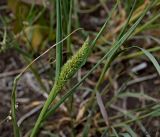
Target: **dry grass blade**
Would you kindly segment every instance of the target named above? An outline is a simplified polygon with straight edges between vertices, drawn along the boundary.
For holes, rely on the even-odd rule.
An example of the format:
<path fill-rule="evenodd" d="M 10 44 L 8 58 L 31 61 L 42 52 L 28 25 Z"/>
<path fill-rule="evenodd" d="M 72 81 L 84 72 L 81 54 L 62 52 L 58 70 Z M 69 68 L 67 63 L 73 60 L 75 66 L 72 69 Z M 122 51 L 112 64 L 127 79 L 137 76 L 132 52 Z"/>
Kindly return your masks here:
<path fill-rule="evenodd" d="M 107 127 L 109 127 L 109 120 L 107 112 L 104 105 L 100 94 L 98 93 L 100 92 L 96 92 L 97 103 L 98 103 L 100 110 L 105 122 Z"/>

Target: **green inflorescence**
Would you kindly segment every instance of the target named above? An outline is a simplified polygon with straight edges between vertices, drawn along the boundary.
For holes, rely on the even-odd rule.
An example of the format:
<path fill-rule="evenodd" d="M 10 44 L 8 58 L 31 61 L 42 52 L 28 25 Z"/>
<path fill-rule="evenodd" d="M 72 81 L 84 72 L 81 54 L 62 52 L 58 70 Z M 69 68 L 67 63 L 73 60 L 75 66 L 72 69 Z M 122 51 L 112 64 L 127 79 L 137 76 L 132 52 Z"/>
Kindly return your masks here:
<path fill-rule="evenodd" d="M 75 55 L 74 55 L 66 62 L 62 68 L 61 72 L 55 85 L 56 85 L 57 89 L 57 91 L 61 90 L 66 82 L 76 73 L 79 68 L 83 66 L 86 61 L 87 58 L 89 53 L 89 39 L 87 39 L 82 46 Z"/>

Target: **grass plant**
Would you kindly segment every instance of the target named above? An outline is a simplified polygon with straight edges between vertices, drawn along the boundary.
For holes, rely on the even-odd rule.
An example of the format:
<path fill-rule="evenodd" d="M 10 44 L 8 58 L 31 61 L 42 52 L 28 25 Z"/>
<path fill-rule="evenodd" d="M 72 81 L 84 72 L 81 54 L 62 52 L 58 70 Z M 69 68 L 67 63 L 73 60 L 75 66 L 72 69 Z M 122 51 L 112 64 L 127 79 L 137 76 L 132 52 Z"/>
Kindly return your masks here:
<path fill-rule="evenodd" d="M 69 100 L 71 105 L 70 111 L 73 111 L 73 115 L 68 115 L 72 122 L 71 123 L 71 136 L 73 137 L 79 134 L 84 137 L 88 137 L 94 134 L 96 137 L 97 131 L 103 137 L 109 136 L 124 137 L 130 136 L 137 137 L 138 135 L 132 127 L 135 125 L 141 130 L 143 134 L 147 134 L 151 136 L 142 121 L 147 118 L 156 118 L 160 116 L 160 107 L 158 102 L 159 100 L 143 92 L 133 92 L 128 88 L 116 89 L 113 95 L 108 95 L 113 89 L 115 82 L 112 78 L 112 73 L 113 65 L 120 63 L 124 61 L 140 59 L 143 54 L 149 59 L 147 61 L 152 63 L 152 64 L 160 76 L 159 54 L 160 49 L 159 46 L 160 42 L 159 38 L 155 36 L 153 32 L 155 28 L 160 28 L 159 22 L 160 18 L 160 14 L 158 14 L 159 0 L 146 0 L 143 5 L 141 1 L 134 0 L 131 2 L 126 0 L 126 2 L 119 0 L 115 1 L 108 8 L 107 4 L 110 3 L 106 0 L 102 0 L 98 3 L 89 5 L 78 0 L 56 0 L 48 6 L 43 3 L 39 7 L 34 3 L 30 4 L 29 12 L 26 19 L 24 21 L 21 17 L 25 18 L 17 13 L 16 17 L 18 21 L 23 20 L 17 28 L 21 29 L 19 33 L 10 35 L 8 31 L 6 18 L 2 17 L 0 18 L 4 27 L 3 31 L 0 30 L 0 37 L 2 34 L 2 40 L 0 43 L 3 47 L 9 42 L 19 55 L 21 55 L 28 65 L 22 71 L 14 80 L 11 98 L 11 112 L 13 128 L 15 137 L 21 137 L 23 134 L 17 123 L 17 110 L 16 106 L 17 90 L 17 84 L 22 76 L 29 68 L 38 82 L 42 90 L 48 93 L 37 67 L 33 64 L 50 51 L 55 49 L 55 63 L 50 69 L 55 72 L 48 81 L 52 81 L 51 89 L 47 98 L 32 129 L 30 129 L 30 137 L 36 137 L 41 129 L 46 123 L 48 118 L 55 114 L 62 104 L 65 105 L 66 101 Z M 44 43 L 54 42 L 57 43 L 48 48 L 48 46 L 45 51 L 40 51 L 38 58 L 34 58 L 38 51 L 34 51 L 35 46 L 32 42 L 34 35 L 30 32 L 29 37 L 24 34 L 27 27 L 34 29 L 38 22 L 41 27 L 49 26 L 49 32 L 46 33 L 47 38 L 42 38 L 41 32 L 40 30 L 36 31 L 41 33 L 36 36 L 37 40 L 47 41 Z M 83 26 L 82 15 L 86 15 L 88 18 L 100 14 L 105 13 L 106 18 L 100 28 L 96 27 L 96 31 L 88 31 L 85 29 L 77 29 L 72 32 L 72 29 Z M 83 89 L 85 89 L 83 83 L 89 81 L 91 76 L 96 74 L 93 79 L 96 79 L 96 82 L 92 81 L 93 86 L 88 86 L 89 92 L 85 101 L 83 112 L 81 109 L 81 114 L 78 109 L 73 109 L 75 102 L 72 100 L 76 100 L 73 95 L 77 95 L 77 93 Z M 143 99 L 154 103 L 145 105 L 144 108 L 132 109 L 131 110 L 122 108 L 115 103 L 119 100 L 124 100 L 128 98 L 140 99 L 138 98 L 143 97 Z M 26 39 L 25 43 L 27 48 L 22 49 L 17 38 L 25 37 Z M 77 110 L 82 118 L 82 121 L 78 122 L 73 118 Z M 145 43 L 151 43 L 148 48 L 135 42 L 136 40 Z M 81 124 L 80 133 L 74 129 L 80 122 Z M 106 95 L 111 98 L 104 103 L 102 97 Z M 127 71 L 132 79 L 138 76 L 137 75 Z M 77 75 L 81 70 L 85 70 L 83 74 L 78 79 Z M 67 83 L 72 81 L 74 78 L 76 82 L 73 87 L 71 82 L 68 86 Z M 52 136 L 51 132 L 44 129 L 46 132 L 40 132 Z M 104 13 L 94 13 L 98 10 L 99 12 L 101 6 L 103 9 Z M 113 109 L 117 114 L 113 116 L 109 115 Z M 83 45 L 75 52 L 73 52 L 79 44 Z M 59 100 L 54 105 L 52 103 L 60 96 Z M 49 59 L 54 57 L 53 52 L 49 55 Z M 55 38 L 49 39 L 55 31 Z M 98 24 L 100 22 L 93 19 L 92 21 Z M 48 15 L 46 17 L 46 12 L 53 12 Z M 119 76 L 118 70 L 114 75 Z M 49 22 L 42 19 L 49 18 Z M 42 45 L 36 49 L 41 49 Z M 155 58 L 153 53 L 157 53 Z M 8 42 L 9 38 L 13 39 Z M 98 53 L 98 61 L 96 59 Z M 71 37 L 72 34 L 76 34 L 75 35 Z M 95 122 L 97 127 L 95 129 Z M 109 74 L 107 78 L 105 76 Z"/>

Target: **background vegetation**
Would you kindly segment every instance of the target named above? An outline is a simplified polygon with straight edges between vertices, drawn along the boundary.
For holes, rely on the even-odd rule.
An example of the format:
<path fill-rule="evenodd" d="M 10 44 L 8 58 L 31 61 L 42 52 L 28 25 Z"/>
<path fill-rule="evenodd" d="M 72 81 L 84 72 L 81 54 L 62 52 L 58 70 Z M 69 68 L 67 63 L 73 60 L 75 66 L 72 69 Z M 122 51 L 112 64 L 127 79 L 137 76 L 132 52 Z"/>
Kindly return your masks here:
<path fill-rule="evenodd" d="M 9 137 L 13 136 L 18 137 L 107 137 L 159 137 L 160 135 L 160 68 L 159 64 L 160 60 L 160 0 L 74 0 L 0 0 L 0 108 L 0 136 L 5 137 Z"/>

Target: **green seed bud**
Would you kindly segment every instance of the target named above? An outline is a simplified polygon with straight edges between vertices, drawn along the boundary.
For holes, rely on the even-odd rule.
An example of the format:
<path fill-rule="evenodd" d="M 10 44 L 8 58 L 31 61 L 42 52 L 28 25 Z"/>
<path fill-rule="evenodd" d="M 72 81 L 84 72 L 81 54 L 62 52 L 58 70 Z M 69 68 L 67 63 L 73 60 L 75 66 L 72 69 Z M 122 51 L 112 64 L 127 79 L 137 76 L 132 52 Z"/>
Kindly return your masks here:
<path fill-rule="evenodd" d="M 77 52 L 77 53 L 70 58 L 64 65 L 61 70 L 61 72 L 58 79 L 56 83 L 57 89 L 58 91 L 61 90 L 67 81 L 68 80 L 78 71 L 78 69 L 82 67 L 85 63 L 89 53 L 89 39 L 87 39 L 82 46 Z"/>

